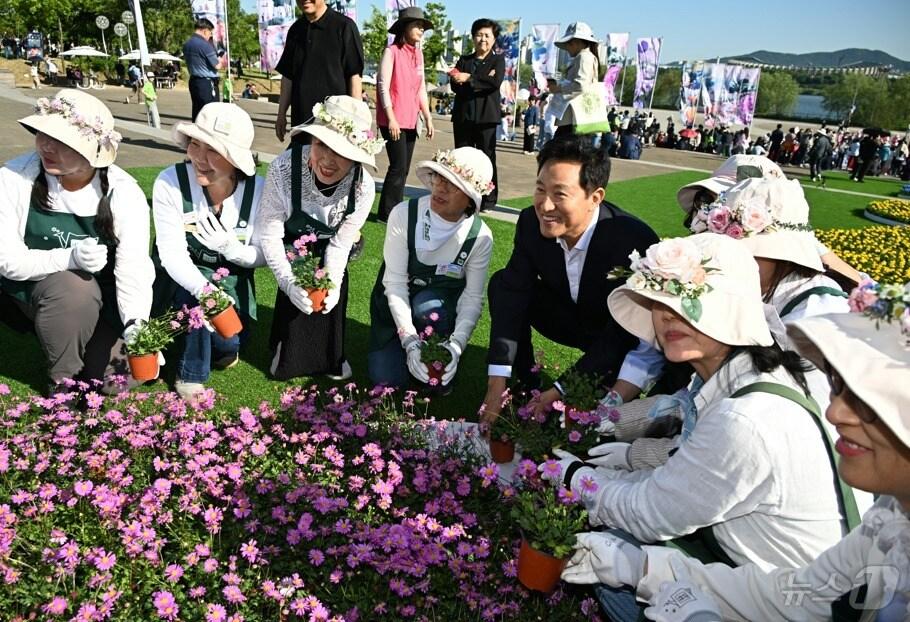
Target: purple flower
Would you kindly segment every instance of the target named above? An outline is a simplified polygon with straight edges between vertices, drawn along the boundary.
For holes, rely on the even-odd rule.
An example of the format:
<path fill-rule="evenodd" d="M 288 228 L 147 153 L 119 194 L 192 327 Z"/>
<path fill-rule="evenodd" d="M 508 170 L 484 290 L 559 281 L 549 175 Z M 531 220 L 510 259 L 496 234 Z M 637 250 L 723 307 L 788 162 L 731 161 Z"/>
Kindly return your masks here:
<path fill-rule="evenodd" d="M 229 585 L 222 590 L 224 596 L 230 603 L 235 604 L 241 603 L 247 600 L 243 593 L 241 592 L 240 588 L 235 585 Z"/>
<path fill-rule="evenodd" d="M 588 476 L 583 476 L 580 480 L 581 489 L 583 493 L 592 494 L 598 490 L 598 486 L 596 482 L 592 477 Z"/>
<path fill-rule="evenodd" d="M 65 613 L 65 612 L 68 607 L 68 601 L 63 597 L 59 596 L 55 596 L 51 601 L 42 606 L 44 613 L 48 615 L 59 616 Z"/>
<path fill-rule="evenodd" d="M 99 571 L 105 572 L 113 568 L 116 562 L 116 554 L 101 550 L 94 560 L 94 565 Z"/>
<path fill-rule="evenodd" d="M 573 430 L 569 432 L 568 439 L 570 443 L 576 443 L 580 442 L 582 438 L 582 434 L 577 430 Z"/>
<path fill-rule="evenodd" d="M 558 461 L 550 459 L 538 468 L 541 473 L 542 478 L 553 481 L 558 481 L 560 477 L 562 469 Z"/>
<path fill-rule="evenodd" d="M 171 564 L 166 567 L 164 572 L 165 578 L 171 583 L 177 583 L 183 575 L 184 571 L 183 567 L 177 564 Z"/>
<path fill-rule="evenodd" d="M 224 622 L 227 618 L 227 613 L 225 607 L 219 604 L 213 603 L 208 603 L 206 609 L 205 622 Z"/>
<path fill-rule="evenodd" d="M 75 494 L 81 497 L 88 496 L 86 495 L 90 494 L 94 486 L 92 481 L 88 480 L 83 481 L 77 481 L 74 485 L 74 490 Z"/>
<path fill-rule="evenodd" d="M 179 613 L 180 609 L 175 600 L 171 592 L 167 591 L 158 591 L 153 594 L 153 603 L 156 608 L 156 612 L 159 617 L 166 620 L 175 620 Z"/>

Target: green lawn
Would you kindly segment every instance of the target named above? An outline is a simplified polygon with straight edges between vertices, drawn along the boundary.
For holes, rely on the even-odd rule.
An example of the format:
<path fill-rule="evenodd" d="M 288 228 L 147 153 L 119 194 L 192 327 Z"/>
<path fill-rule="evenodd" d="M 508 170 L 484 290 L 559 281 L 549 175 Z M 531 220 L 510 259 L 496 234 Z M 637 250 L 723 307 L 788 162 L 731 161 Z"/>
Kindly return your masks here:
<path fill-rule="evenodd" d="M 270 380 L 267 375 L 269 356 L 267 341 L 277 285 L 268 269 L 259 269 L 256 274 L 259 321 L 238 365 L 232 369 L 213 373 L 209 384 L 225 397 L 227 408 L 256 404 L 261 400 L 274 398 L 286 384 Z M 676 189 L 702 177 L 698 172 L 678 172 L 611 184 L 607 191 L 607 199 L 645 219 L 662 236 L 683 235 L 682 213 L 675 200 Z M 366 384 L 366 352 L 369 329 L 369 295 L 379 268 L 385 227 L 371 219 L 363 229 L 366 245 L 364 255 L 350 265 L 351 293 L 349 301 L 347 350 L 358 384 Z M 443 418 L 473 417 L 485 390 L 485 355 L 489 332 L 489 316 L 485 308 L 463 358 L 453 395 L 433 401 L 428 407 L 430 414 Z M 0 338 L 5 345 L 5 356 L 0 357 L 0 382 L 7 382 L 14 392 L 42 391 L 44 387 L 43 358 L 33 336 L 16 334 L 0 324 Z M 859 216 L 867 202 L 866 198 L 808 189 L 807 195 L 813 210 L 813 224 L 818 227 L 861 227 L 870 224 Z M 504 266 L 509 257 L 514 228 L 510 223 L 485 217 L 495 239 L 490 274 Z M 547 344 L 545 351 L 547 363 L 563 367 L 578 355 L 570 349 Z M 143 167 L 129 170 L 149 196 L 159 168 Z M 165 353 L 170 362 L 164 369 L 165 380 L 172 383 L 177 352 Z M 530 197 L 505 201 L 506 205 L 519 209 L 531 205 Z"/>
<path fill-rule="evenodd" d="M 824 181 L 824 187 L 828 188 L 858 192 L 886 197 L 897 197 L 904 182 L 897 178 L 891 177 L 877 177 L 867 176 L 862 183 L 851 181 L 848 173 L 839 171 L 828 171 L 822 174 Z M 806 177 L 799 180 L 806 187 L 820 186 L 823 182 L 811 182 L 808 178 L 808 170 L 805 171 Z"/>

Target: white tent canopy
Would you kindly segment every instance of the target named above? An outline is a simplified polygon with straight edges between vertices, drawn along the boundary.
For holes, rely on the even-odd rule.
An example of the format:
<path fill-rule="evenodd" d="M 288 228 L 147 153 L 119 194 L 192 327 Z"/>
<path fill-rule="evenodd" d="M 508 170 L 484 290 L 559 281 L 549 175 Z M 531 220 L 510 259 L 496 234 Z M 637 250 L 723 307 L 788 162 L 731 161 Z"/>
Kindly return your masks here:
<path fill-rule="evenodd" d="M 171 61 L 178 62 L 182 59 L 164 51 L 157 51 L 155 52 L 149 53 L 149 59 L 152 60 Z M 134 50 L 118 58 L 119 60 L 136 61 L 140 59 L 140 50 Z"/>
<path fill-rule="evenodd" d="M 108 55 L 90 46 L 77 46 L 61 53 L 61 56 L 66 57 L 74 57 L 78 56 L 91 57 L 108 57 Z"/>

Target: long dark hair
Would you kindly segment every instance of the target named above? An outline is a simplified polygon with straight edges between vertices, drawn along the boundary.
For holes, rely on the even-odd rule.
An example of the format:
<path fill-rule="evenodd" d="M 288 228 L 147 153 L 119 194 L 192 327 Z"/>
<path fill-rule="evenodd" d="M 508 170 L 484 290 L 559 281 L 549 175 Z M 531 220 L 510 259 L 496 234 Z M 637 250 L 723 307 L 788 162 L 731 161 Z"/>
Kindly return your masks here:
<path fill-rule="evenodd" d="M 739 354 L 745 352 L 750 358 L 755 371 L 761 373 L 770 373 L 780 367 L 784 368 L 801 388 L 807 397 L 811 394 L 804 374 L 812 368 L 795 352 L 788 350 L 783 350 L 776 342 L 771 346 L 733 346 L 723 363 L 722 367 Z"/>
<path fill-rule="evenodd" d="M 101 187 L 101 197 L 98 204 L 94 222 L 95 228 L 101 239 L 112 243 L 116 246 L 119 242 L 114 230 L 114 220 L 110 204 L 109 191 L 108 168 L 102 167 L 97 169 Z M 45 171 L 43 164 L 39 160 L 39 172 L 33 183 L 30 198 L 32 203 L 40 212 L 51 212 L 48 200 L 48 186 Z"/>
<path fill-rule="evenodd" d="M 813 269 L 785 260 L 775 260 L 775 267 L 771 277 L 770 286 L 767 292 L 763 294 L 763 302 L 768 303 L 772 300 L 777 288 L 780 284 L 782 280 L 791 274 L 795 274 L 802 278 L 807 279 L 817 276 L 819 272 Z"/>

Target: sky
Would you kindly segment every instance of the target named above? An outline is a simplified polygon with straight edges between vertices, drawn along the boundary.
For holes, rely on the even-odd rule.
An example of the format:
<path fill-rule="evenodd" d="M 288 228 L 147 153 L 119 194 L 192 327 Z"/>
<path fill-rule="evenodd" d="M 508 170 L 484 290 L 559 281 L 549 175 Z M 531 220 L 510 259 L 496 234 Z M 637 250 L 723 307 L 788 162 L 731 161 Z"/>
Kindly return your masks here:
<path fill-rule="evenodd" d="M 503 18 L 522 18 L 522 35 L 533 24 L 560 23 L 563 28 L 572 21 L 586 21 L 601 40 L 609 32 L 630 32 L 633 40 L 638 37 L 660 36 L 664 38 L 661 62 L 703 59 L 743 54 L 761 49 L 779 52 L 798 53 L 829 51 L 852 47 L 882 50 L 902 60 L 910 60 L 910 39 L 905 32 L 910 19 L 910 0 L 761 0 L 757 3 L 738 0 L 700 0 L 683 3 L 666 0 L 626 0 L 621 2 L 598 0 L 453 0 L 445 2 L 448 16 L 457 30 L 468 30 L 472 21 L 478 17 Z M 373 5 L 385 11 L 385 0 L 356 0 L 359 26 L 369 16 Z M 245 11 L 255 11 L 256 0 L 241 0 Z M 418 0 L 422 7 L 426 0 Z"/>

